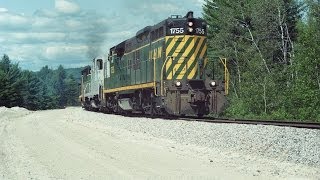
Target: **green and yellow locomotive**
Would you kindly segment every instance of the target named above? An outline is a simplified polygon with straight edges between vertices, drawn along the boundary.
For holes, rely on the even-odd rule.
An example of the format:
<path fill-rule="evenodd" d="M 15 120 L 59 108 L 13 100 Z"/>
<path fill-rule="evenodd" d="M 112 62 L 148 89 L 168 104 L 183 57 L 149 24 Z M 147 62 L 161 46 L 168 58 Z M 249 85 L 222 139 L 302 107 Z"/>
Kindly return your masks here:
<path fill-rule="evenodd" d="M 111 48 L 107 58 L 95 58 L 92 63 L 92 66 L 85 69 L 82 72 L 83 81 L 82 82 L 81 99 L 85 108 L 117 113 L 141 113 L 153 115 L 195 115 L 202 116 L 211 113 L 217 113 L 221 112 L 225 103 L 225 90 L 223 81 L 213 80 L 207 76 L 206 69 L 208 62 L 207 54 L 206 23 L 203 19 L 198 18 L 194 18 L 192 12 L 188 12 L 186 16 L 172 16 L 153 26 L 148 26 L 137 32 L 135 36 Z M 99 78 L 103 76 L 103 81 Z"/>

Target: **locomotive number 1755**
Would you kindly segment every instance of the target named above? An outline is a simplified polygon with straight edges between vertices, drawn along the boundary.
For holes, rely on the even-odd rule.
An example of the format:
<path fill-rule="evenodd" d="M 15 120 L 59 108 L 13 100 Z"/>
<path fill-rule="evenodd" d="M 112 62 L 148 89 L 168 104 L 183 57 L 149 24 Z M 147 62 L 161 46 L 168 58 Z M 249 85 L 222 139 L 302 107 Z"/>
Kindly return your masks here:
<path fill-rule="evenodd" d="M 170 33 L 173 34 L 183 34 L 184 32 L 184 28 L 170 28 Z"/>

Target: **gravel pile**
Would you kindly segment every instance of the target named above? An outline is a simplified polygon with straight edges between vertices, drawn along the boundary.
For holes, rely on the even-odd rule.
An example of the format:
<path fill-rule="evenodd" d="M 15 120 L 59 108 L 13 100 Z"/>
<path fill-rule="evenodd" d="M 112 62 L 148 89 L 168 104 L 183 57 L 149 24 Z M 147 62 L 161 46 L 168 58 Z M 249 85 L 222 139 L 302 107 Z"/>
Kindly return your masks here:
<path fill-rule="evenodd" d="M 14 118 L 18 117 L 32 113 L 32 112 L 24 108 L 20 107 L 15 107 L 9 108 L 2 106 L 0 108 L 0 119 L 4 118 L 8 118 L 10 117 Z"/>
<path fill-rule="evenodd" d="M 212 148 L 216 149 L 255 155 L 276 159 L 280 161 L 285 161 L 320 167 L 320 130 L 301 129 L 297 128 L 282 127 L 258 125 L 219 124 L 196 122 L 189 122 L 177 120 L 168 120 L 141 118 L 131 118 L 119 116 L 100 114 L 103 119 L 99 119 L 109 126 L 111 126 L 135 132 L 145 133 L 154 137 L 169 139 L 182 144 L 192 144 L 204 147 Z"/>

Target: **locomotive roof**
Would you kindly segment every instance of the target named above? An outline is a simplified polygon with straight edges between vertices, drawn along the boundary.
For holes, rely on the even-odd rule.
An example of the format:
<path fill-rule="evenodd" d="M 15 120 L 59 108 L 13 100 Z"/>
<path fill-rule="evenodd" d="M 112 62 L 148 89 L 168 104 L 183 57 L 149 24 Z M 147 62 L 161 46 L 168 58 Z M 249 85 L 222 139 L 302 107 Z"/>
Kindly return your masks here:
<path fill-rule="evenodd" d="M 131 43 L 134 44 L 138 44 L 137 41 L 137 37 L 138 37 L 144 34 L 148 34 L 154 30 L 155 30 L 161 27 L 165 27 L 168 25 L 169 25 L 175 21 L 180 21 L 189 18 L 193 18 L 193 13 L 194 12 L 190 11 L 183 17 L 180 15 L 171 15 L 171 17 L 169 17 L 158 23 L 152 26 L 147 26 L 143 28 L 138 31 L 137 32 L 135 36 L 123 41 L 120 43 L 111 48 L 110 47 L 110 52 L 114 50 L 117 51 L 115 52 L 121 51 L 121 52 L 125 50 L 126 45 Z M 195 19 L 199 19 L 203 20 L 201 18 L 197 18 Z"/>
<path fill-rule="evenodd" d="M 140 30 L 136 33 L 136 37 L 141 34 L 145 32 L 149 32 L 153 30 L 155 30 L 163 26 L 165 26 L 176 20 L 186 19 L 189 18 L 193 18 L 193 13 L 194 12 L 190 11 L 183 17 L 180 15 L 171 15 L 171 17 L 169 17 L 162 21 L 152 26 L 147 26 L 144 28 Z M 134 36 L 133 38 L 135 38 Z"/>

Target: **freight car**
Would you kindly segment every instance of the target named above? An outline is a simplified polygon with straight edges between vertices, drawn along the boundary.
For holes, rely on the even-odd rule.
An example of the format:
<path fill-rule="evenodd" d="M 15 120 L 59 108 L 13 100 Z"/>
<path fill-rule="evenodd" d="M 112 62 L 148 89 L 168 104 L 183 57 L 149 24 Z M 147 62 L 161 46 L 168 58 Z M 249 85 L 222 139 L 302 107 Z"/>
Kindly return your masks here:
<path fill-rule="evenodd" d="M 92 65 L 85 68 L 82 72 L 82 81 L 80 98 L 85 109 L 115 113 L 140 113 L 152 115 L 175 115 L 179 116 L 188 115 L 195 115 L 202 116 L 211 113 L 220 113 L 223 109 L 225 102 L 225 88 L 224 81 L 214 80 L 207 76 L 207 66 L 208 62 L 207 53 L 207 24 L 202 18 L 193 18 L 193 12 L 189 12 L 184 17 L 177 15 L 172 16 L 155 25 L 146 27 L 137 32 L 135 36 L 120 43 L 110 49 L 107 57 L 96 58 L 92 60 Z"/>

